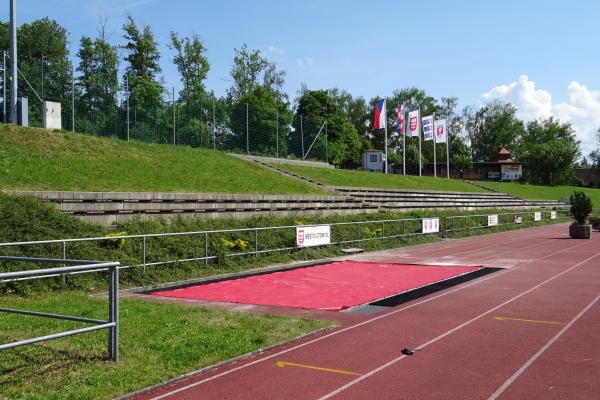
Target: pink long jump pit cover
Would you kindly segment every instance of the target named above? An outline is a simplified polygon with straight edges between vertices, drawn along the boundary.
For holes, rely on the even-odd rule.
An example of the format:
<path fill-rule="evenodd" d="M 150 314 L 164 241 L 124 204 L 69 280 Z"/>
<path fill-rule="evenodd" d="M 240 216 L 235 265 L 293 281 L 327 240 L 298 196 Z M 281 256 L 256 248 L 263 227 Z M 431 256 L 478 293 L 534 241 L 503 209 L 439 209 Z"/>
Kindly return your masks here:
<path fill-rule="evenodd" d="M 285 271 L 236 279 L 166 291 L 154 292 L 152 295 L 200 300 L 314 309 L 337 311 L 363 304 L 477 270 L 481 268 L 477 266 L 434 266 L 342 261 Z"/>

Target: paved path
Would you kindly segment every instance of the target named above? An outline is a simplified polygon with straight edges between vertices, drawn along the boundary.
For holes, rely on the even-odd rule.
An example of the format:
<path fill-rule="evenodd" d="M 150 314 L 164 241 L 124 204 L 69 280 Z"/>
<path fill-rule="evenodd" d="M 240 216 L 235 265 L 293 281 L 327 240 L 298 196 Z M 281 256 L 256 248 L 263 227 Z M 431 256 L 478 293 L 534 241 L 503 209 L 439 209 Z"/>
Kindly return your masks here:
<path fill-rule="evenodd" d="M 589 241 L 567 239 L 567 225 L 563 224 L 359 255 L 351 258 L 359 260 L 437 264 L 481 265 L 504 268 L 498 272 L 403 304 L 373 315 L 344 318 L 340 328 L 278 347 L 257 355 L 166 384 L 133 397 L 137 399 L 432 399 L 596 399 L 600 391 L 600 253 L 600 235 Z M 415 349 L 413 356 L 402 354 L 402 348 Z"/>

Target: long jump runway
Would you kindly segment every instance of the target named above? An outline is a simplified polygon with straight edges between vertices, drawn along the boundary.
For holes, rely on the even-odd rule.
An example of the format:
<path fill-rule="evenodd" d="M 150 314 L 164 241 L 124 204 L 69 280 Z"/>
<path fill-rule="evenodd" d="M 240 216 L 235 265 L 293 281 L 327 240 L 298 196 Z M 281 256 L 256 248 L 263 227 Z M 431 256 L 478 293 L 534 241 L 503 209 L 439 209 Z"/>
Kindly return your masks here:
<path fill-rule="evenodd" d="M 600 235 L 588 241 L 567 239 L 567 225 L 563 224 L 365 254 L 352 258 L 359 261 L 456 265 L 480 265 L 506 269 L 388 309 L 334 329 L 280 346 L 258 354 L 186 377 L 135 395 L 135 399 L 463 399 L 600 399 Z"/>

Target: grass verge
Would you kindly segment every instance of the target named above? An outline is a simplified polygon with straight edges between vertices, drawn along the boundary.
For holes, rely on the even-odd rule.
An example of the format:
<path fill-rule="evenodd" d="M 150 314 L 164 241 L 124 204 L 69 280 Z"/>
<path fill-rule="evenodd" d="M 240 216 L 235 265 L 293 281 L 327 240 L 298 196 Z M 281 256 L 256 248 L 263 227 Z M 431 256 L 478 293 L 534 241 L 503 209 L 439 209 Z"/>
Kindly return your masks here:
<path fill-rule="evenodd" d="M 388 174 L 360 171 L 311 167 L 287 164 L 277 164 L 278 167 L 297 174 L 314 180 L 321 183 L 333 186 L 397 189 L 470 192 L 486 192 L 486 190 L 456 179 L 451 179 L 427 177 L 422 177 L 407 175 Z"/>
<path fill-rule="evenodd" d="M 188 372 L 226 360 L 331 325 L 332 322 L 231 312 L 173 304 L 121 299 L 120 362 L 115 363 L 107 359 L 106 331 L 89 333 L 0 352 L 0 399 L 111 399 L 167 380 Z M 94 298 L 75 292 L 38 293 L 34 296 L 0 296 L 1 306 L 99 318 L 106 318 L 106 299 Z M 2 313 L 1 317 L 0 343 L 81 327 L 85 324 Z"/>
<path fill-rule="evenodd" d="M 4 189 L 77 190 L 88 191 L 162 191 L 285 194 L 327 194 L 312 186 L 218 151 L 180 146 L 149 144 L 135 141 L 127 142 L 115 139 L 35 128 L 26 128 L 4 124 L 0 126 L 0 187 Z"/>
<path fill-rule="evenodd" d="M 495 190 L 513 195 L 524 199 L 533 200 L 562 200 L 567 201 L 569 196 L 575 191 L 582 191 L 590 195 L 595 207 L 600 207 L 600 189 L 571 186 L 552 186 L 534 185 L 525 183 L 511 182 L 489 182 L 479 182 L 477 183 Z"/>

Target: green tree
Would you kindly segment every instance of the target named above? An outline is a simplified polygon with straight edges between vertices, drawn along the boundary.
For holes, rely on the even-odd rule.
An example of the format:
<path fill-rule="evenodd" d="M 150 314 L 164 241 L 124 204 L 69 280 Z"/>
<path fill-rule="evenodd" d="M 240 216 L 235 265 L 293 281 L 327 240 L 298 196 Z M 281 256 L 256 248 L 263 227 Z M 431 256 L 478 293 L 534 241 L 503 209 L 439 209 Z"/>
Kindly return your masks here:
<path fill-rule="evenodd" d="M 210 69 L 210 65 L 206 56 L 206 49 L 202 43 L 198 35 L 194 34 L 190 37 L 179 38 L 176 32 L 171 32 L 171 43 L 169 47 L 176 51 L 172 61 L 176 65 L 181 76 L 181 80 L 183 85 L 183 89 L 180 96 L 184 102 L 196 101 L 204 96 L 205 92 L 204 82 Z"/>
<path fill-rule="evenodd" d="M 457 135 L 452 135 L 450 142 L 450 166 L 451 170 L 457 171 L 464 170 L 472 166 L 472 161 L 471 152 L 469 148 L 462 138 Z"/>
<path fill-rule="evenodd" d="M 518 142 L 525 132 L 524 123 L 516 117 L 516 109 L 511 103 L 493 102 L 483 106 L 479 110 L 475 111 L 468 108 L 464 111 L 466 123 L 466 128 L 471 146 L 472 156 L 475 161 L 495 161 L 499 148 L 504 147 L 515 154 Z"/>
<path fill-rule="evenodd" d="M 574 175 L 573 170 L 576 161 L 580 155 L 580 143 L 576 139 L 571 125 L 567 123 L 562 123 L 551 117 L 544 120 L 533 121 L 528 124 L 526 132 L 521 137 L 518 147 L 518 159 L 524 163 L 524 172 L 527 179 L 533 182 L 545 184 L 570 184 Z"/>
<path fill-rule="evenodd" d="M 54 20 L 45 17 L 19 26 L 17 30 L 17 43 L 19 54 L 18 67 L 29 84 L 20 76 L 19 92 L 17 96 L 29 98 L 29 113 L 30 123 L 35 126 L 41 126 L 42 122 L 41 114 L 42 110 L 42 104 L 38 97 L 44 100 L 62 102 L 62 115 L 66 117 L 63 126 L 70 129 L 70 119 L 71 109 L 72 65 L 69 59 L 68 38 L 68 31 Z M 4 49 L 9 49 L 9 34 L 8 23 L 4 22 L 0 24 L 0 43 Z"/>
<path fill-rule="evenodd" d="M 77 54 L 80 60 L 77 69 L 79 75 L 76 80 L 77 94 L 76 126 L 78 131 L 107 135 L 116 132 L 117 128 L 115 117 L 117 110 L 117 94 L 119 89 L 118 78 L 118 60 L 117 47 L 111 44 L 102 36 L 94 39 L 85 36 L 80 39 L 80 48 Z"/>
<path fill-rule="evenodd" d="M 163 91 L 159 76 L 161 69 L 159 64 L 160 56 L 157 43 L 154 38 L 151 28 L 147 25 L 138 26 L 131 15 L 127 15 L 127 22 L 123 26 L 124 36 L 126 43 L 122 46 L 126 53 L 125 60 L 127 64 L 124 76 L 128 81 L 128 85 L 130 94 L 130 106 L 135 114 L 142 119 L 148 120 L 150 114 L 154 113 L 161 104 L 161 100 Z"/>

